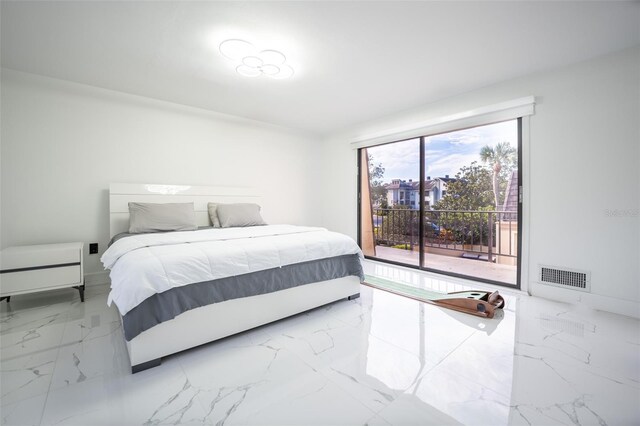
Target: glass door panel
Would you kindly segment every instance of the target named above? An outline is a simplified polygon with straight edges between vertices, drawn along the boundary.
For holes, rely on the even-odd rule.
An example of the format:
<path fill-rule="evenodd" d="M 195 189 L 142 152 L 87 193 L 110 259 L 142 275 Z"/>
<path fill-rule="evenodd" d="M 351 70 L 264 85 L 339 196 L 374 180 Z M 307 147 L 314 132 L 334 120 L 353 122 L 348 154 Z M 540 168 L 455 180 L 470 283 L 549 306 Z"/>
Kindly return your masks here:
<path fill-rule="evenodd" d="M 508 284 L 516 285 L 518 274 L 517 250 L 518 246 L 519 175 L 518 171 L 519 157 L 519 119 L 436 135 L 424 138 L 425 179 L 424 184 L 424 245 L 422 266 L 428 269 Z"/>
<path fill-rule="evenodd" d="M 420 139 L 412 139 L 368 148 L 360 150 L 360 242 L 365 255 L 388 261 L 416 266 L 420 265 Z"/>

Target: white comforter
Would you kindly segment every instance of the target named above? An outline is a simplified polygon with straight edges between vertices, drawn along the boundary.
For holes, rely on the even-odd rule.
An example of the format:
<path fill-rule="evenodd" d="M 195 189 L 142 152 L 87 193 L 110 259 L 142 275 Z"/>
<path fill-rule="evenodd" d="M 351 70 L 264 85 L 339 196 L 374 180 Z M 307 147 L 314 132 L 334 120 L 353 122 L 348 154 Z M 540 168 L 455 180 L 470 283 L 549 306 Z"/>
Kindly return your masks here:
<path fill-rule="evenodd" d="M 211 229 L 195 231 L 149 234 L 126 237 L 115 242 L 103 255 L 101 260 L 106 269 L 110 269 L 111 287 L 108 303 L 114 302 L 123 316 L 150 296 L 176 287 L 308 261 L 349 254 L 363 254 L 353 239 L 342 234 L 331 232 L 323 228 L 302 227 L 289 225 L 269 225 L 240 228 Z"/>

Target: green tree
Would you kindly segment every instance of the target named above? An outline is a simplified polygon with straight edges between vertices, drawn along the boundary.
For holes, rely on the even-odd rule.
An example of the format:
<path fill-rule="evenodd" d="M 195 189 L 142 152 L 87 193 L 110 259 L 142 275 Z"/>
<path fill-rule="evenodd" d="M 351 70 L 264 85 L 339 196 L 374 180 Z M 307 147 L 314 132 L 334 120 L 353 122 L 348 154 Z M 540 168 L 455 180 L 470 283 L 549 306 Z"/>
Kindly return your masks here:
<path fill-rule="evenodd" d="M 491 172 L 485 167 L 480 165 L 474 161 L 468 166 L 463 166 L 455 176 L 455 180 L 448 181 L 446 195 L 443 197 L 433 206 L 435 210 L 482 210 L 492 207 L 494 201 Z"/>
<path fill-rule="evenodd" d="M 383 208 L 387 208 L 387 190 L 384 186 L 383 180 L 385 169 L 381 163 L 375 164 L 372 154 L 368 154 L 368 161 L 370 186 L 371 200 L 374 205 L 379 205 Z"/>
<path fill-rule="evenodd" d="M 439 229 L 438 239 L 443 240 L 447 243 L 465 244 L 486 242 L 488 227 L 488 215 L 478 211 L 492 211 L 494 200 L 492 181 L 492 173 L 487 167 L 480 165 L 474 161 L 468 166 L 463 166 L 452 181 L 447 182 L 447 194 L 433 206 L 434 210 L 425 212 L 428 225 L 434 223 Z"/>
<path fill-rule="evenodd" d="M 494 196 L 495 206 L 495 210 L 501 210 L 500 193 L 501 195 L 500 180 L 500 176 L 504 177 L 504 173 L 501 175 L 504 166 L 510 169 L 513 169 L 516 161 L 516 150 L 511 146 L 509 142 L 502 142 L 497 144 L 493 147 L 489 145 L 482 147 L 479 154 L 481 161 L 491 167 L 493 172 L 492 184 L 492 188 Z"/>

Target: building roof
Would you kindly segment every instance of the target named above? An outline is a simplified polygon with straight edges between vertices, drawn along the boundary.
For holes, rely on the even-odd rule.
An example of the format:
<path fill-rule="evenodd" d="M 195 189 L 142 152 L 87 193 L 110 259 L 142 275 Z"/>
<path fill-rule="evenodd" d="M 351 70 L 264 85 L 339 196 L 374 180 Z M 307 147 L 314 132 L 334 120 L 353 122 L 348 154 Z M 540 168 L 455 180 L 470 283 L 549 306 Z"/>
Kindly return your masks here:
<path fill-rule="evenodd" d="M 384 187 L 389 190 L 398 189 L 414 189 L 414 182 L 400 181 L 395 180 L 389 184 L 385 184 Z"/>
<path fill-rule="evenodd" d="M 440 177 L 436 178 L 448 183 L 448 182 L 453 181 L 459 180 L 456 178 L 452 178 L 447 175 L 448 176 L 442 177 Z"/>
<path fill-rule="evenodd" d="M 408 181 L 396 179 L 393 179 L 391 183 L 384 184 L 384 186 L 387 190 L 402 189 L 406 189 L 419 190 L 419 181 L 414 181 L 412 180 Z M 425 180 L 425 185 L 424 189 L 426 193 L 427 192 L 433 189 L 436 185 L 436 181 L 439 180 L 443 181 L 447 183 L 458 180 L 457 178 L 451 178 L 447 176 L 443 177 L 438 177 L 433 179 L 429 179 Z"/>

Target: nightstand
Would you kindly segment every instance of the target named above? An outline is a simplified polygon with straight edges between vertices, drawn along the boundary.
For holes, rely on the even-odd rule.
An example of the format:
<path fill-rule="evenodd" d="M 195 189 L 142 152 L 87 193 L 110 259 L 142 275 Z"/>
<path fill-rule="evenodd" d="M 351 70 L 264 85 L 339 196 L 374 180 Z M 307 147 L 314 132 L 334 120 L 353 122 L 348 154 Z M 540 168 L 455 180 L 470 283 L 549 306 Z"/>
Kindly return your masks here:
<path fill-rule="evenodd" d="M 82 302 L 84 302 L 83 253 L 83 243 L 79 242 L 68 243 L 9 247 L 0 251 L 0 301 L 5 299 L 9 302 L 11 296 L 36 292 L 70 287 L 78 289 Z"/>

